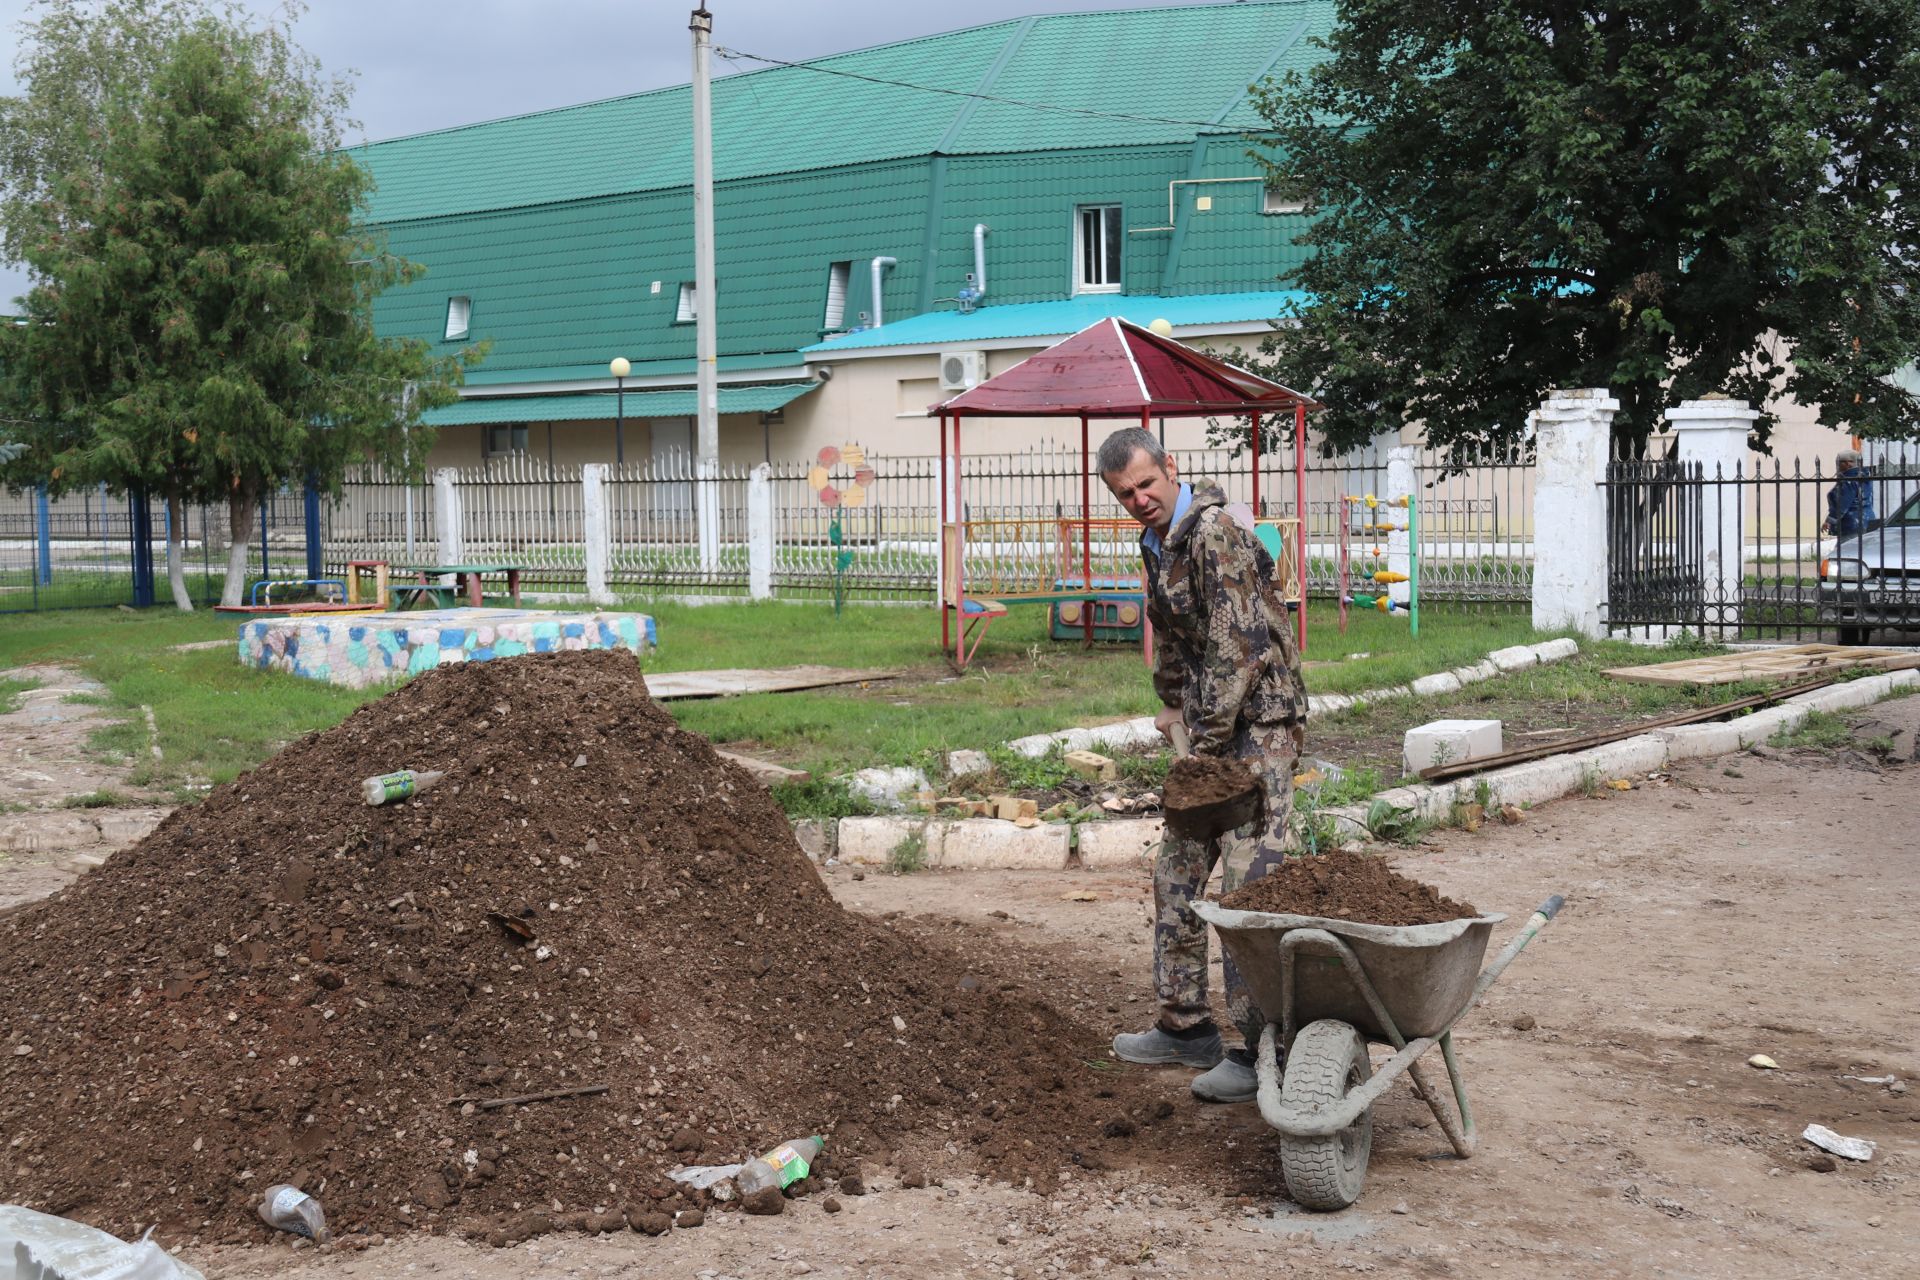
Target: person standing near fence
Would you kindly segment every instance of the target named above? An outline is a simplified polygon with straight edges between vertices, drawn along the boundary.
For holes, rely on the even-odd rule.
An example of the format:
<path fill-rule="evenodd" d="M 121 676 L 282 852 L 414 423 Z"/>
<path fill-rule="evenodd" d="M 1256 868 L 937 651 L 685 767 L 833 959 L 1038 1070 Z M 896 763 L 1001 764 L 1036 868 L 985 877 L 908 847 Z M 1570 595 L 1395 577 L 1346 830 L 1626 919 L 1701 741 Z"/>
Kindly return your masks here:
<path fill-rule="evenodd" d="M 1845 537 L 1864 532 L 1876 522 L 1870 474 L 1862 464 L 1862 454 L 1849 448 L 1836 456 L 1836 482 L 1829 491 L 1826 498 L 1827 516 L 1823 531 L 1837 537 Z"/>
<path fill-rule="evenodd" d="M 1246 1102 L 1256 1095 L 1252 1050 L 1264 1021 L 1229 956 L 1223 968 L 1228 1016 L 1245 1037 L 1245 1045 L 1226 1051 L 1208 1002 L 1208 931 L 1190 907 L 1218 863 L 1227 892 L 1278 867 L 1288 848 L 1294 771 L 1303 749 L 1307 702 L 1289 615 L 1276 587 L 1274 563 L 1251 528 L 1251 512 L 1236 517 L 1217 483 L 1180 483 L 1176 464 L 1149 431 L 1128 427 L 1106 438 L 1096 463 L 1110 492 L 1140 524 L 1147 615 L 1155 633 L 1153 684 L 1164 706 L 1155 721 L 1162 734 L 1184 721 L 1196 754 L 1242 758 L 1265 785 L 1266 812 L 1240 828 L 1205 842 L 1167 831 L 1155 864 L 1153 967 L 1158 1016 L 1149 1030 L 1116 1035 L 1112 1049 L 1125 1062 L 1206 1067 L 1190 1086 L 1196 1097 L 1213 1102 Z"/>

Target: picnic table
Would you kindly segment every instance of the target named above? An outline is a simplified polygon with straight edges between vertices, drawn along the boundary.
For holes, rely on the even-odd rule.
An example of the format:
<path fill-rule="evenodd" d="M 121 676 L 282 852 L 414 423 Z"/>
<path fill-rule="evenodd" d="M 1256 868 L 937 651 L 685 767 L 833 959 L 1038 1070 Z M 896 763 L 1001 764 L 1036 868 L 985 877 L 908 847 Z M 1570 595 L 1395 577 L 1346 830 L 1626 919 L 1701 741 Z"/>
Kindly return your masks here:
<path fill-rule="evenodd" d="M 405 564 L 393 566 L 396 573 L 418 574 L 418 583 L 395 584 L 393 590 L 398 608 L 405 609 L 427 600 L 436 608 L 454 608 L 463 594 L 469 607 L 482 607 L 482 578 L 488 575 L 505 575 L 508 594 L 515 607 L 520 604 L 520 580 L 525 566 L 511 563 L 458 563 L 454 564 Z M 454 579 L 451 586 L 436 580 L 448 577 Z"/>

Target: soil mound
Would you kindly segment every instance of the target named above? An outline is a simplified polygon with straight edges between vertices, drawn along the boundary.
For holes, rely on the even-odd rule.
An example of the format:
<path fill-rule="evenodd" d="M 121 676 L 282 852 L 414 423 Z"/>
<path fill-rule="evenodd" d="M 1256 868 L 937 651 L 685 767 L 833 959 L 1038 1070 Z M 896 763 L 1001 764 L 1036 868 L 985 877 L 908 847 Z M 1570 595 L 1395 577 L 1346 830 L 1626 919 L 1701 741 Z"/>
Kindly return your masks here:
<path fill-rule="evenodd" d="M 1391 926 L 1409 926 L 1478 917 L 1477 908 L 1448 899 L 1432 887 L 1399 875 L 1377 856 L 1342 851 L 1314 857 L 1290 858 L 1273 872 L 1222 897 L 1219 902 L 1229 909 L 1309 916 Z"/>
<path fill-rule="evenodd" d="M 0 920 L 0 1197 L 126 1234 L 157 1223 L 167 1239 L 264 1239 L 253 1207 L 267 1185 L 290 1181 L 321 1197 L 335 1233 L 497 1226 L 517 1209 L 523 1232 L 591 1211 L 615 1225 L 694 1202 L 664 1179 L 677 1164 L 737 1161 L 790 1136 L 828 1134 L 828 1162 L 963 1142 L 991 1174 L 1040 1182 L 1083 1157 L 1116 1107 L 1111 1083 L 1088 1068 L 1105 1034 L 1070 1021 L 1026 986 L 971 972 L 960 957 L 835 904 L 765 789 L 681 729 L 648 697 L 630 654 L 582 652 L 479 663 L 429 673 L 218 789 L 58 897 Z M 404 766 L 447 773 L 432 791 L 379 809 L 360 803 L 361 779 Z M 605 1084 L 606 1091 L 493 1109 L 489 1101 Z"/>
<path fill-rule="evenodd" d="M 1168 812 L 1201 810 L 1243 797 L 1259 786 L 1259 781 L 1243 761 L 1229 757 L 1183 756 L 1175 760 L 1169 770 L 1164 788 L 1165 806 Z"/>

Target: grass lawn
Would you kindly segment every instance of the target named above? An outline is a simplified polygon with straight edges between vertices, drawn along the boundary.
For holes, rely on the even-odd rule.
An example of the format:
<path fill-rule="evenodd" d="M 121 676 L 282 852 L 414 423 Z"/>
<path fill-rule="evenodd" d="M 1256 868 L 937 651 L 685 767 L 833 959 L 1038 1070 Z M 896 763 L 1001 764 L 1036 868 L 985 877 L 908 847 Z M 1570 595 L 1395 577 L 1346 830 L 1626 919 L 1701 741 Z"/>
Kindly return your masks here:
<path fill-rule="evenodd" d="M 837 619 L 828 606 L 744 603 L 697 607 L 632 601 L 657 617 L 661 646 L 644 664 L 648 672 L 817 664 L 898 671 L 898 678 L 861 687 L 674 703 L 671 710 L 684 726 L 722 743 L 739 744 L 823 776 L 875 764 L 929 763 L 947 749 L 988 747 L 1028 734 L 1150 713 L 1156 705 L 1140 650 L 1131 646 L 1083 647 L 1047 639 L 1045 609 L 1018 608 L 995 625 L 974 666 L 956 676 L 938 652 L 937 617 L 925 609 L 851 606 Z M 185 616 L 158 607 L 149 611 L 81 610 L 0 616 L 0 669 L 38 661 L 73 665 L 105 685 L 124 722 L 102 734 L 96 746 L 134 761 L 132 785 L 179 791 L 190 781 L 227 781 L 303 733 L 331 726 L 380 691 L 359 692 L 239 667 L 229 646 L 178 652 L 177 644 L 234 638 L 237 622 L 205 612 Z M 1522 612 L 1429 608 L 1418 641 L 1408 636 L 1406 620 L 1359 612 L 1341 636 L 1332 607 L 1314 603 L 1309 612 L 1308 683 L 1313 692 L 1358 692 L 1477 660 L 1491 649 L 1536 639 Z M 164 759 L 157 766 L 147 758 L 143 705 L 154 709 Z"/>

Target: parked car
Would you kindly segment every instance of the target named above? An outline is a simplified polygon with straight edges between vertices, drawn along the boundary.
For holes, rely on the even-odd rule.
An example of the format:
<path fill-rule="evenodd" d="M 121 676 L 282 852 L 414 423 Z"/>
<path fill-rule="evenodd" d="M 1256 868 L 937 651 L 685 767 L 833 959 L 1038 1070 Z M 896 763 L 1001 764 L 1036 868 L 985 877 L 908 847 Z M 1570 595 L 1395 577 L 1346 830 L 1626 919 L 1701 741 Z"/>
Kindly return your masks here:
<path fill-rule="evenodd" d="M 1916 493 L 1892 515 L 1861 532 L 1840 538 L 1821 562 L 1817 617 L 1822 623 L 1837 626 L 1841 644 L 1864 644 L 1875 629 L 1920 633 L 1920 495 Z"/>

